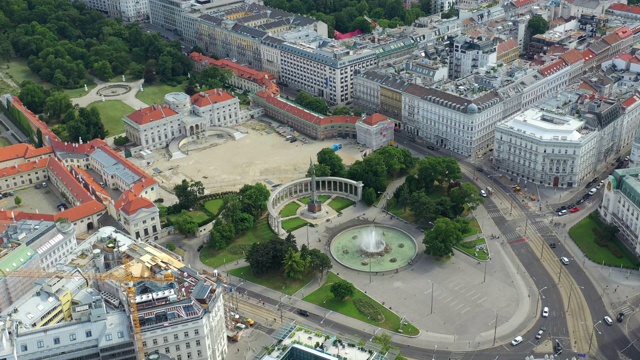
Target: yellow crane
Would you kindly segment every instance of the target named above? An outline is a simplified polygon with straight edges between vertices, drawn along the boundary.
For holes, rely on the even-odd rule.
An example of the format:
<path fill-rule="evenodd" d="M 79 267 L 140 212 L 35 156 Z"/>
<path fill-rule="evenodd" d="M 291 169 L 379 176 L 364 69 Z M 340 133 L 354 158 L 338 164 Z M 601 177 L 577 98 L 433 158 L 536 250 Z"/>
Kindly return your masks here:
<path fill-rule="evenodd" d="M 139 281 L 170 282 L 174 281 L 173 273 L 167 272 L 163 276 L 143 275 L 134 275 L 131 270 L 131 264 L 128 258 L 124 258 L 124 274 L 110 273 L 95 273 L 63 272 L 59 271 L 55 272 L 50 272 L 36 269 L 32 270 L 18 270 L 11 272 L 8 276 L 22 277 L 35 279 L 36 278 L 76 278 L 79 274 L 87 280 L 108 281 L 117 281 L 125 291 L 130 311 L 134 337 L 137 349 L 138 358 L 141 360 L 145 358 L 143 343 L 137 305 L 135 301 L 136 297 L 134 282 Z"/>

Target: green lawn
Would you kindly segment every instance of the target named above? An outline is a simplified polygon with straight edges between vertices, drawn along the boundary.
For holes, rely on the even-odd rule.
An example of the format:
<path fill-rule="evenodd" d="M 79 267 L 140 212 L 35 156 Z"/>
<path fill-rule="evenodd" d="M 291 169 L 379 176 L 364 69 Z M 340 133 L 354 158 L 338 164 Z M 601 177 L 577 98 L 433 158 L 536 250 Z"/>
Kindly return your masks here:
<path fill-rule="evenodd" d="M 196 223 L 199 223 L 208 219 L 210 219 L 208 215 L 202 211 L 199 210 L 189 211 L 188 213 Z M 181 215 L 179 214 L 173 214 L 168 216 L 170 218 L 169 219 L 173 220 L 179 216 Z"/>
<path fill-rule="evenodd" d="M 466 253 L 479 260 L 488 260 L 489 256 L 490 255 L 488 251 L 478 251 L 476 256 L 475 250 L 475 246 L 480 245 L 486 244 L 485 238 L 480 238 L 480 239 L 464 242 L 455 247 L 458 250 Z"/>
<path fill-rule="evenodd" d="M 224 204 L 224 200 L 222 199 L 213 199 L 205 202 L 204 205 L 205 209 L 214 214 L 214 215 L 218 215 L 220 211 L 220 210 Z"/>
<path fill-rule="evenodd" d="M 471 218 L 469 226 L 470 224 L 471 230 L 467 233 L 463 234 L 463 239 L 469 236 L 475 235 L 481 233 L 482 231 L 476 218 Z"/>
<path fill-rule="evenodd" d="M 290 202 L 281 210 L 280 215 L 283 219 L 284 218 L 296 215 L 298 210 L 301 206 L 299 203 L 295 202 Z"/>
<path fill-rule="evenodd" d="M 297 200 L 303 204 L 307 205 L 311 197 L 307 196 L 297 199 Z M 318 200 L 322 202 L 323 203 L 330 198 L 332 197 L 328 195 L 318 195 Z"/>
<path fill-rule="evenodd" d="M 25 59 L 14 58 L 10 61 L 1 65 L 3 71 L 10 75 L 13 81 L 19 86 L 23 81 L 28 80 L 32 81 L 37 84 L 39 84 L 47 88 L 51 86 L 50 84 L 42 80 L 30 70 Z M 6 66 L 9 65 L 9 68 Z"/>
<path fill-rule="evenodd" d="M 226 263 L 235 261 L 244 258 L 245 254 L 253 243 L 261 241 L 265 241 L 275 236 L 268 223 L 266 217 L 260 219 L 254 227 L 241 236 L 237 238 L 226 248 L 222 250 L 217 250 L 207 246 L 200 251 L 200 260 L 206 265 L 213 268 L 218 268 Z"/>
<path fill-rule="evenodd" d="M 181 84 L 177 86 L 173 87 L 165 84 L 156 84 L 148 86 L 143 85 L 143 91 L 138 91 L 135 97 L 148 105 L 159 104 L 164 104 L 164 97 L 167 93 L 174 92 L 183 92 L 184 90 L 185 84 Z"/>
<path fill-rule="evenodd" d="M 93 81 L 89 80 L 86 80 L 87 88 L 88 86 L 88 91 L 85 91 L 84 86 L 79 87 L 81 88 L 73 89 L 65 89 L 64 91 L 71 99 L 81 97 L 89 93 L 92 89 L 96 87 L 96 85 Z"/>
<path fill-rule="evenodd" d="M 123 116 L 134 112 L 135 110 L 121 101 L 98 101 L 89 105 L 88 108 L 97 108 L 100 113 L 102 122 L 108 132 L 108 136 L 115 136 L 124 133 L 124 127 Z"/>
<path fill-rule="evenodd" d="M 0 136 L 0 148 L 8 146 L 12 144 L 6 137 L 2 136 Z"/>
<path fill-rule="evenodd" d="M 596 217 L 594 212 L 585 218 L 569 230 L 569 234 L 574 241 L 578 245 L 588 258 L 596 263 L 616 267 L 622 266 L 628 268 L 637 269 L 639 264 L 637 259 L 630 253 L 626 247 L 617 240 L 608 246 L 618 248 L 623 255 L 622 257 L 617 257 L 606 247 L 599 246 L 595 241 L 595 236 L 592 229 L 603 226 L 602 222 Z"/>
<path fill-rule="evenodd" d="M 282 227 L 285 231 L 290 232 L 294 231 L 302 227 L 307 226 L 305 225 L 309 223 L 298 217 L 294 217 L 296 218 L 292 218 L 285 220 L 282 221 Z"/>
<path fill-rule="evenodd" d="M 269 288 L 288 295 L 293 295 L 311 281 L 313 280 L 315 275 L 312 273 L 305 274 L 301 279 L 292 279 L 285 277 L 282 272 L 273 272 L 258 276 L 253 274 L 249 266 L 229 270 L 228 273 L 232 275 L 246 280 L 253 283 Z"/>
<path fill-rule="evenodd" d="M 400 317 L 359 290 L 357 289 L 352 297 L 344 301 L 337 300 L 330 291 L 331 284 L 342 279 L 331 271 L 326 278 L 324 284 L 317 290 L 305 297 L 303 300 L 327 309 L 382 328 L 395 332 L 399 332 L 400 328 Z M 359 311 L 355 306 L 352 300 L 356 298 L 362 298 L 367 300 L 374 304 L 383 314 L 385 318 L 384 322 L 378 323 L 370 320 Z M 408 323 L 402 326 L 402 333 L 409 335 L 418 335 L 420 330 Z"/>
<path fill-rule="evenodd" d="M 397 216 L 409 222 L 413 222 L 415 221 L 415 217 L 412 211 L 407 207 L 406 211 L 405 212 L 403 207 L 399 205 L 395 198 L 392 198 L 388 200 L 388 206 L 387 210 L 392 214 Z"/>
<path fill-rule="evenodd" d="M 355 204 L 355 202 L 351 200 L 345 198 L 339 197 L 335 197 L 328 205 L 332 208 L 337 212 L 339 212 Z"/>

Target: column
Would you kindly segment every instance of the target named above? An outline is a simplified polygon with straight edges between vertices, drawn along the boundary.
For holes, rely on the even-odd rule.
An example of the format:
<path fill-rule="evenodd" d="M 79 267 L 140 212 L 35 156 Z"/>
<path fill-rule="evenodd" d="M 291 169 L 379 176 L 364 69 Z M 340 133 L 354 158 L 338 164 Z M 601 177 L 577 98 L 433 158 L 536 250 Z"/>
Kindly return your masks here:
<path fill-rule="evenodd" d="M 361 200 L 362 196 L 362 192 L 363 184 L 360 180 L 357 184 L 357 193 L 355 194 L 358 201 Z"/>

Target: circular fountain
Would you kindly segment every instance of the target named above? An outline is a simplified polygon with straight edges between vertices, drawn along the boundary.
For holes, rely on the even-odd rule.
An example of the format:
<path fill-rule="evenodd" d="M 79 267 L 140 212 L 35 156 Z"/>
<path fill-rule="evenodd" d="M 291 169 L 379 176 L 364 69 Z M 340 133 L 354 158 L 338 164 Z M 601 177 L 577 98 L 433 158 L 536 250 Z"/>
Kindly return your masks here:
<path fill-rule="evenodd" d="M 406 265 L 417 255 L 417 246 L 414 239 L 407 233 L 397 228 L 380 225 L 365 225 L 351 228 L 340 233 L 333 238 L 330 247 L 331 254 L 341 264 L 355 270 L 380 272 L 393 270 Z"/>

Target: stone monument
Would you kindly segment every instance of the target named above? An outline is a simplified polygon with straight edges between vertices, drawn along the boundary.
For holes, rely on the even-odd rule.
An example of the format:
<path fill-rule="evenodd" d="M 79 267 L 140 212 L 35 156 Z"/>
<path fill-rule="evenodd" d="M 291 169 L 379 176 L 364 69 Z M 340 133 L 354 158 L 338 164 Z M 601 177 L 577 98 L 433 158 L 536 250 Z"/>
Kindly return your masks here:
<path fill-rule="evenodd" d="M 315 171 L 315 167 L 312 161 L 310 161 L 312 173 L 311 176 L 311 188 L 312 194 L 310 199 L 307 205 L 307 212 L 314 214 L 321 212 L 322 208 L 322 203 L 318 199 L 317 195 L 316 182 Z"/>

